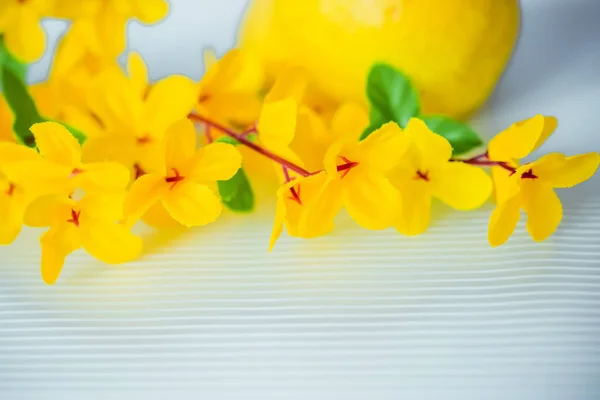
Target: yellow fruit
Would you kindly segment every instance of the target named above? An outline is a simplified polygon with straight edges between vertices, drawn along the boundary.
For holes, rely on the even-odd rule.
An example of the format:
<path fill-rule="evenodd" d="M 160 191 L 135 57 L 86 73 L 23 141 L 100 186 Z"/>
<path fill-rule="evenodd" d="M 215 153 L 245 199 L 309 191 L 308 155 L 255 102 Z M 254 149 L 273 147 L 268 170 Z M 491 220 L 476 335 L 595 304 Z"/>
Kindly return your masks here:
<path fill-rule="evenodd" d="M 366 101 L 365 90 L 366 77 L 372 64 L 379 61 L 392 64 L 410 76 L 420 91 L 423 112 L 429 114 L 440 113 L 460 118 L 465 117 L 483 103 L 492 91 L 511 54 L 517 37 L 519 25 L 519 11 L 518 0 L 254 0 L 249 9 L 240 32 L 240 46 L 255 52 L 265 63 L 271 76 L 284 65 L 294 64 L 304 68 L 312 77 L 319 90 L 337 101 Z"/>

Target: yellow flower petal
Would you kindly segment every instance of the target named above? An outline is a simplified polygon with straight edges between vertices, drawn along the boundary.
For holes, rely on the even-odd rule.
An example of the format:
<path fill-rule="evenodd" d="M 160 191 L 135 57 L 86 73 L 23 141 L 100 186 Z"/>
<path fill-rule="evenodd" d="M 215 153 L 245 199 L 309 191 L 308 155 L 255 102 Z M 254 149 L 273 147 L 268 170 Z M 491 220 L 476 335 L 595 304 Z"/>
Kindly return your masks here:
<path fill-rule="evenodd" d="M 165 181 L 165 177 L 158 174 L 146 174 L 137 179 L 132 185 L 125 201 L 124 210 L 124 214 L 128 225 L 132 224 L 139 220 L 162 196 L 167 191 L 169 187 Z"/>
<path fill-rule="evenodd" d="M 203 51 L 203 60 L 205 73 L 211 69 L 217 64 L 218 60 L 217 56 L 213 48 L 208 48 Z"/>
<path fill-rule="evenodd" d="M 135 16 L 142 22 L 146 24 L 152 24 L 157 22 L 164 18 L 168 14 L 169 8 L 168 3 L 164 0 L 136 0 L 136 9 Z"/>
<path fill-rule="evenodd" d="M 292 67 L 286 69 L 280 73 L 270 91 L 265 97 L 265 103 L 276 102 L 289 98 L 293 99 L 298 105 L 302 102 L 307 86 L 307 79 L 306 75 L 302 69 L 296 67 Z"/>
<path fill-rule="evenodd" d="M 178 228 L 180 229 L 184 227 L 180 223 L 173 219 L 164 206 L 160 201 L 156 203 L 143 215 L 142 220 L 145 223 L 150 226 L 161 229 L 171 229 Z"/>
<path fill-rule="evenodd" d="M 326 173 L 321 173 L 307 179 L 312 179 L 308 185 L 301 186 L 301 191 L 300 196 L 303 201 L 304 210 L 300 217 L 298 225 L 297 236 L 305 238 L 310 238 L 324 235 L 330 232 L 334 227 L 334 219 L 343 206 L 345 198 L 341 182 L 337 180 L 328 180 Z"/>
<path fill-rule="evenodd" d="M 58 278 L 62 269 L 67 255 L 81 247 L 81 242 L 78 229 L 74 224 L 64 223 L 59 225 L 51 227 L 47 232 L 43 234 L 40 240 L 41 246 L 41 272 L 42 278 L 46 284 L 54 284 Z"/>
<path fill-rule="evenodd" d="M 165 208 L 173 218 L 183 225 L 189 227 L 206 225 L 215 221 L 220 215 L 222 211 L 222 205 L 220 200 L 216 194 L 206 186 L 190 182 L 184 182 L 175 186 L 171 189 L 163 196 L 162 201 Z"/>
<path fill-rule="evenodd" d="M 70 193 L 74 188 L 69 178 L 72 172 L 72 168 L 46 161 L 41 159 L 35 160 L 28 160 L 3 166 L 3 171 L 11 181 L 16 182 L 39 195 L 51 193 Z"/>
<path fill-rule="evenodd" d="M 164 137 L 165 157 L 165 164 L 167 168 L 175 168 L 182 173 L 184 169 L 196 153 L 196 131 L 193 123 L 187 119 L 187 117 L 172 124 L 167 130 Z"/>
<path fill-rule="evenodd" d="M 46 42 L 46 35 L 41 25 L 39 16 L 35 13 L 25 7 L 21 7 L 17 20 L 13 22 L 12 29 L 3 32 L 4 36 L 4 41 L 8 50 L 12 53 L 19 59 L 27 63 L 38 60 L 44 53 Z"/>
<path fill-rule="evenodd" d="M 65 127 L 55 122 L 43 122 L 32 125 L 30 129 L 34 135 L 36 143 L 41 155 L 47 160 L 59 164 L 67 166 L 76 166 L 81 160 L 81 149 L 79 143 Z"/>
<path fill-rule="evenodd" d="M 511 126 L 494 137 L 489 144 L 489 158 L 495 161 L 509 161 L 512 159 L 521 159 L 527 156 L 547 138 L 553 132 L 556 127 L 556 119 L 552 117 L 545 117 L 539 114 L 531 118 L 516 123 Z"/>
<path fill-rule="evenodd" d="M 357 149 L 356 161 L 367 164 L 370 168 L 374 168 L 382 172 L 386 172 L 390 170 L 399 163 L 400 160 L 408 149 L 409 143 L 407 136 L 403 134 L 402 130 L 395 122 L 391 122 L 384 125 L 358 144 Z"/>
<path fill-rule="evenodd" d="M 515 195 L 498 204 L 491 215 L 488 230 L 488 241 L 492 247 L 497 247 L 505 243 L 514 231 L 520 218 L 521 197 L 518 193 Z"/>
<path fill-rule="evenodd" d="M 148 73 L 146 65 L 142 56 L 137 52 L 130 52 L 128 56 L 127 65 L 127 69 L 128 75 L 131 81 L 142 98 L 147 90 L 148 84 Z"/>
<path fill-rule="evenodd" d="M 25 211 L 24 218 L 24 222 L 27 226 L 34 227 L 46 227 L 58 225 L 66 221 L 69 217 L 73 208 L 77 205 L 75 201 L 70 198 L 67 195 L 53 194 L 39 197 L 29 204 Z"/>
<path fill-rule="evenodd" d="M 23 161 L 31 160 L 35 160 L 39 158 L 39 154 L 33 149 L 25 146 L 14 143 L 6 142 L 2 142 L 0 145 L 0 170 L 5 165 Z"/>
<path fill-rule="evenodd" d="M 332 135 L 337 138 L 347 138 L 353 140 L 358 140 L 363 132 L 369 124 L 369 116 L 363 107 L 356 103 L 345 103 L 337 109 L 332 119 L 331 126 Z"/>
<path fill-rule="evenodd" d="M 142 248 L 142 240 L 133 234 L 124 226 L 111 221 L 108 221 L 85 218 L 82 215 L 80 227 L 81 235 L 81 242 L 84 249 L 91 255 L 99 260 L 109 264 L 118 264 L 132 261 L 140 255 Z"/>
<path fill-rule="evenodd" d="M 196 84 L 187 77 L 178 75 L 172 75 L 156 83 L 152 88 L 145 104 L 145 120 L 155 133 L 162 133 L 173 123 L 187 116 L 193 109 L 196 102 L 197 90 Z"/>
<path fill-rule="evenodd" d="M 7 245 L 13 242 L 21 231 L 25 209 L 25 194 L 22 189 L 14 187 L 8 188 L 0 181 L 0 238 L 0 245 Z M 8 192 L 10 188 L 10 195 Z"/>
<path fill-rule="evenodd" d="M 242 158 L 238 150 L 233 145 L 217 142 L 208 145 L 199 149 L 194 158 L 190 175 L 192 179 L 203 182 L 213 182 L 219 180 L 228 180 L 238 171 L 241 166 Z"/>
<path fill-rule="evenodd" d="M 503 202 L 509 198 L 515 195 L 520 189 L 518 185 L 518 180 L 521 178 L 516 174 L 510 175 L 512 173 L 501 167 L 491 167 L 491 173 L 493 181 L 495 197 L 496 202 L 499 204 Z"/>
<path fill-rule="evenodd" d="M 561 154 L 557 153 L 553 153 L 543 157 L 536 162 L 531 164 L 534 174 L 540 178 L 551 183 L 554 188 L 569 188 L 574 186 L 591 178 L 595 173 L 598 168 L 600 161 L 600 155 L 595 152 L 580 155 L 565 157 Z"/>
<path fill-rule="evenodd" d="M 92 193 L 119 192 L 124 190 L 128 185 L 130 178 L 130 173 L 128 169 L 119 163 L 113 162 L 102 162 L 98 163 L 89 163 L 84 165 L 82 172 L 75 175 L 73 179 L 75 186 L 82 189 L 87 192 Z"/>
<path fill-rule="evenodd" d="M 127 165 L 134 161 L 136 150 L 135 139 L 130 137 L 124 137 L 121 135 L 110 134 L 98 137 L 88 138 L 82 147 L 82 157 L 85 162 L 93 162 L 112 161 Z"/>
<path fill-rule="evenodd" d="M 562 206 L 560 200 L 550 185 L 530 179 L 521 179 L 521 188 L 523 207 L 528 216 L 527 221 L 527 228 L 532 238 L 536 241 L 542 241 L 547 239 L 557 228 L 562 218 Z"/>
<path fill-rule="evenodd" d="M 412 236 L 422 234 L 429 226 L 431 210 L 431 197 L 430 186 L 427 182 L 415 181 L 402 182 L 402 187 L 399 187 L 401 196 L 401 206 L 397 209 L 396 220 L 394 226 L 401 234 Z"/>
<path fill-rule="evenodd" d="M 434 195 L 448 205 L 459 210 L 471 210 L 482 206 L 492 193 L 492 183 L 490 178 L 482 168 L 458 162 L 448 162 L 444 167 L 439 170 L 435 171 L 436 175 L 433 184 Z"/>
<path fill-rule="evenodd" d="M 411 118 L 404 132 L 410 139 L 413 146 L 418 152 L 421 159 L 421 163 L 429 166 L 444 163 L 450 159 L 452 154 L 452 147 L 448 141 L 443 137 L 432 132 L 422 120 L 415 118 Z"/>
<path fill-rule="evenodd" d="M 86 194 L 78 203 L 78 208 L 82 210 L 82 216 L 109 221 L 121 221 L 124 215 L 124 204 L 126 197 L 126 192 L 114 193 Z"/>
<path fill-rule="evenodd" d="M 399 194 L 386 177 L 373 173 L 363 173 L 354 175 L 351 180 L 347 185 L 346 208 L 350 216 L 363 228 L 374 230 L 384 229 L 392 225 L 395 216 L 400 206 Z"/>
<path fill-rule="evenodd" d="M 261 101 L 254 93 L 219 93 L 211 96 L 201 103 L 201 106 L 207 111 L 203 112 L 210 117 L 223 123 L 228 125 L 233 124 L 244 126 L 250 125 L 258 118 L 261 108 Z"/>
<path fill-rule="evenodd" d="M 271 252 L 275 244 L 279 238 L 283 230 L 283 225 L 285 221 L 286 213 L 286 205 L 285 196 L 288 194 L 285 192 L 289 191 L 289 187 L 284 187 L 278 191 L 277 196 L 275 215 L 273 226 L 269 241 L 269 246 L 268 251 Z"/>
<path fill-rule="evenodd" d="M 274 147 L 287 146 L 292 142 L 296 130 L 297 118 L 297 112 L 298 104 L 293 98 L 288 98 L 283 100 L 264 104 L 259 119 L 257 126 L 261 142 L 267 147 L 273 148 Z"/>

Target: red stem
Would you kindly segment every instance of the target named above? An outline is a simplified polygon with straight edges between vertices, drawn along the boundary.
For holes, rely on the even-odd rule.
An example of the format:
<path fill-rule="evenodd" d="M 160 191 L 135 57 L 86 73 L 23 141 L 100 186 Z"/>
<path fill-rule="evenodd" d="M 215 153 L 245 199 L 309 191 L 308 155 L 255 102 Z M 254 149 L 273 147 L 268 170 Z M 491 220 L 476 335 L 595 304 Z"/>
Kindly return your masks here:
<path fill-rule="evenodd" d="M 215 128 L 238 141 L 244 145 L 287 168 L 288 169 L 293 171 L 304 177 L 312 175 L 310 172 L 299 166 L 289 161 L 250 141 L 244 136 L 222 125 L 196 114 L 191 114 L 187 117 L 195 121 L 204 123 L 208 126 L 211 126 Z"/>
<path fill-rule="evenodd" d="M 451 161 L 460 162 L 467 164 L 481 166 L 488 166 L 492 167 L 494 166 L 498 166 L 512 173 L 516 172 L 516 168 L 510 166 L 508 162 L 502 161 L 493 161 L 488 159 L 488 152 L 465 160 L 455 159 L 451 159 Z"/>

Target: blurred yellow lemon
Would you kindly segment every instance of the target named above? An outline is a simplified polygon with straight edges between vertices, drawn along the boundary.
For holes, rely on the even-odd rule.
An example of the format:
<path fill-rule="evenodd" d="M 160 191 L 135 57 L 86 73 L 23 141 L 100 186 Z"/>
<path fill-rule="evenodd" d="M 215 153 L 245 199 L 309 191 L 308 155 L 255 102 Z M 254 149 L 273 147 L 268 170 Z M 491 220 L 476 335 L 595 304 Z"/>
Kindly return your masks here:
<path fill-rule="evenodd" d="M 240 31 L 240 46 L 254 52 L 265 62 L 271 76 L 285 65 L 293 64 L 304 68 L 314 80 L 318 89 L 336 101 L 366 101 L 365 84 L 368 72 L 373 62 L 386 62 L 400 69 L 412 79 L 420 91 L 423 112 L 429 114 L 440 113 L 459 118 L 465 117 L 483 103 L 490 94 L 503 71 L 512 52 L 519 30 L 519 11 L 518 0 L 253 0 Z"/>

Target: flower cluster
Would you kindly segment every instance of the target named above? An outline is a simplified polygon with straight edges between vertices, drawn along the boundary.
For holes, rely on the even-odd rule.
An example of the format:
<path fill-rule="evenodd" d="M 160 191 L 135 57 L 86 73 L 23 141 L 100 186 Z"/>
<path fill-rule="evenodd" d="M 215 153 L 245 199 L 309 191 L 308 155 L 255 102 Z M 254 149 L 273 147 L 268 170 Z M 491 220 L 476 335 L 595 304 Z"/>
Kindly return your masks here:
<path fill-rule="evenodd" d="M 558 153 L 547 154 L 535 162 L 522 162 L 556 130 L 556 118 L 539 115 L 514 124 L 494 137 L 478 156 L 463 157 L 481 144 L 477 136 L 465 125 L 441 116 L 420 116 L 416 91 L 401 73 L 377 64 L 367 80 L 371 110 L 356 102 L 335 103 L 319 96 L 306 72 L 289 65 L 271 77 L 251 53 L 233 49 L 220 59 L 210 52 L 206 52 L 204 77 L 198 82 L 176 74 L 150 84 L 144 61 L 138 53 L 129 53 L 125 72 L 116 64 L 116 56 L 124 50 L 124 22 L 133 16 L 144 22 L 156 22 L 168 12 L 164 0 L 53 0 L 7 0 L 0 7 L 0 30 L 7 54 L 13 53 L 12 66 L 0 63 L 7 103 L 0 102 L 0 244 L 11 244 L 24 225 L 47 229 L 40 239 L 42 251 L 41 270 L 45 283 L 56 282 L 68 254 L 81 248 L 103 262 L 114 264 L 134 260 L 142 251 L 142 240 L 130 231 L 139 220 L 158 228 L 169 226 L 197 227 L 216 221 L 224 207 L 240 212 L 253 209 L 255 188 L 265 182 L 276 200 L 269 250 L 273 247 L 285 227 L 290 236 L 312 238 L 332 232 L 336 215 L 344 208 L 359 226 L 373 231 L 393 227 L 402 235 L 417 235 L 427 231 L 433 197 L 458 211 L 480 208 L 493 194 L 496 206 L 490 217 L 488 237 L 492 247 L 507 242 L 524 210 L 530 235 L 536 241 L 546 240 L 557 228 L 562 217 L 561 203 L 553 189 L 571 187 L 591 177 L 599 167 L 600 157 L 596 152 L 568 157 Z M 44 50 L 39 18 L 54 17 L 73 19 L 71 29 L 59 44 L 49 81 L 27 88 L 15 84 L 14 64 L 38 58 Z M 405 85 L 406 90 L 388 93 L 380 78 L 393 79 L 393 86 Z M 454 135 L 445 135 L 449 125 Z"/>

